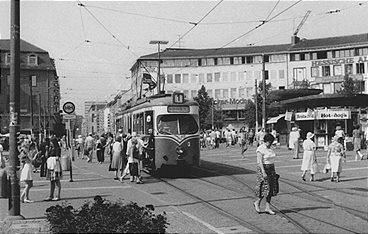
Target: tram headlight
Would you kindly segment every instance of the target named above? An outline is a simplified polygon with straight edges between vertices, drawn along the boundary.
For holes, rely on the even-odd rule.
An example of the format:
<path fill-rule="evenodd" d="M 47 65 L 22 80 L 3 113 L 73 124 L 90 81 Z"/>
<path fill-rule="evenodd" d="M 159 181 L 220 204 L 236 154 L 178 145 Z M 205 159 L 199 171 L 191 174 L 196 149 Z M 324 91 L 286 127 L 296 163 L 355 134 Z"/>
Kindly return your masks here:
<path fill-rule="evenodd" d="M 183 147 L 179 146 L 176 148 L 176 153 L 179 155 L 183 155 L 184 154 L 184 150 Z"/>

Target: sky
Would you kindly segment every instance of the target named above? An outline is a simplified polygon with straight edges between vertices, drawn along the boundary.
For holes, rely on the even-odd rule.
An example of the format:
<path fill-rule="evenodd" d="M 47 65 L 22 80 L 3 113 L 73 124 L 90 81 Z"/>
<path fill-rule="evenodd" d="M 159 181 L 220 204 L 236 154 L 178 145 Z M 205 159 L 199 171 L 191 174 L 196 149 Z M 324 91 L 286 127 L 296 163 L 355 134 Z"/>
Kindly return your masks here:
<path fill-rule="evenodd" d="M 35 1 L 21 0 L 20 12 L 21 16 L 20 31 L 21 38 L 49 52 L 50 56 L 55 59 L 57 73 L 60 78 L 61 96 L 61 105 L 69 100 L 76 104 L 76 114 L 84 114 L 84 101 L 111 101 L 119 90 L 130 89 L 130 68 L 140 56 L 157 52 L 157 45 L 148 44 L 152 40 L 167 40 L 168 44 L 161 48 L 214 48 L 282 44 L 289 43 L 292 35 L 308 10 L 312 12 L 297 34 L 302 38 L 321 38 L 364 33 L 368 33 L 368 1 L 316 1 L 312 0 L 285 1 L 281 0 L 265 1 L 233 1 L 227 0 L 209 1 Z M 10 0 L 0 0 L 0 34 L 2 39 L 9 39 L 10 29 Z M 258 27 L 265 19 L 266 23 Z"/>

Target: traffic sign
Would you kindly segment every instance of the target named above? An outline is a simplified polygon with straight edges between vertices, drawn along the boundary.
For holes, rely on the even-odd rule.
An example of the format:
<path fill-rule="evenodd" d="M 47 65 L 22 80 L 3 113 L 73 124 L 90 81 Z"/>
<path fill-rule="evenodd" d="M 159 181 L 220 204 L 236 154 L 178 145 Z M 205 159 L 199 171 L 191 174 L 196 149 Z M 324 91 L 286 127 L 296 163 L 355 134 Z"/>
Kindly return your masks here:
<path fill-rule="evenodd" d="M 76 115 L 72 114 L 64 114 L 63 116 L 62 114 L 63 120 L 67 120 L 76 119 Z"/>
<path fill-rule="evenodd" d="M 70 102 L 65 102 L 67 103 L 64 103 L 63 107 L 63 111 L 68 114 L 70 114 L 74 113 L 75 109 L 75 107 L 74 103 Z"/>

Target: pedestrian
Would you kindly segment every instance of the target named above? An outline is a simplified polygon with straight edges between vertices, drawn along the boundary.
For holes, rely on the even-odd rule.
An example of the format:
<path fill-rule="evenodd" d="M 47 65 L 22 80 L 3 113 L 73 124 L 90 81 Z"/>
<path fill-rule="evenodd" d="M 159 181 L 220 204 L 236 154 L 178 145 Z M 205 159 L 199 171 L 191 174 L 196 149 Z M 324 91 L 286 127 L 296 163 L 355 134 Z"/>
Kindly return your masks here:
<path fill-rule="evenodd" d="M 47 167 L 47 163 L 46 163 L 48 156 L 48 154 L 50 146 L 50 138 L 46 137 L 42 143 L 41 142 L 40 149 L 40 154 L 42 162 L 41 161 L 40 170 L 40 177 L 46 177 Z"/>
<path fill-rule="evenodd" d="M 358 124 L 354 126 L 354 130 L 352 131 L 353 141 L 355 156 L 355 160 L 357 161 L 358 159 L 363 160 L 363 156 L 364 157 L 360 151 L 361 150 L 361 146 L 362 132 L 360 129 L 360 124 L 359 126 Z"/>
<path fill-rule="evenodd" d="M 92 138 L 92 133 L 89 133 L 89 134 L 85 140 L 85 147 L 87 158 L 87 162 L 92 162 L 93 153 L 95 145 L 95 141 L 93 137 Z"/>
<path fill-rule="evenodd" d="M 5 158 L 3 156 L 4 147 L 3 146 L 4 142 L 1 138 L 0 143 L 0 168 L 5 168 Z"/>
<path fill-rule="evenodd" d="M 254 131 L 252 128 L 249 132 L 248 137 L 249 145 L 252 146 L 253 146 L 254 138 L 254 134 L 255 136 Z"/>
<path fill-rule="evenodd" d="M 103 137 L 101 136 L 96 142 L 96 148 L 97 160 L 99 164 L 102 164 L 104 161 L 104 148 L 106 144 L 106 142 L 105 142 Z"/>
<path fill-rule="evenodd" d="M 278 182 L 278 177 L 279 177 L 276 173 L 274 163 L 276 155 L 272 147 L 272 144 L 275 139 L 272 134 L 266 134 L 263 139 L 263 143 L 256 149 L 257 155 L 257 180 L 255 188 L 255 192 L 257 199 L 253 204 L 255 209 L 257 213 L 260 213 L 260 204 L 263 198 L 266 197 L 266 201 L 265 212 L 271 215 L 275 215 L 275 212 L 270 208 L 271 202 L 271 198 L 277 195 L 279 189 Z"/>
<path fill-rule="evenodd" d="M 332 143 L 329 145 L 327 155 L 326 162 L 331 165 L 331 182 L 335 180 L 337 182 L 339 182 L 340 174 L 342 171 L 342 159 L 343 157 L 346 161 L 346 156 L 344 151 L 343 142 L 343 138 L 335 135 L 332 140 Z"/>
<path fill-rule="evenodd" d="M 215 132 L 216 134 L 216 147 L 214 148 L 219 148 L 221 137 L 221 133 L 218 128 L 217 128 Z"/>
<path fill-rule="evenodd" d="M 138 140 L 137 138 L 133 138 L 130 140 L 130 144 L 128 143 L 129 146 L 128 151 L 128 160 L 130 176 L 130 181 L 133 182 L 135 181 L 137 184 L 141 184 L 143 183 L 141 180 L 141 172 L 140 157 L 141 153 L 139 149 Z"/>
<path fill-rule="evenodd" d="M 33 188 L 33 167 L 32 163 L 36 156 L 36 146 L 34 143 L 24 142 L 23 146 L 19 155 L 20 160 L 22 169 L 21 170 L 20 181 L 25 183 L 25 187 L 21 195 L 20 196 L 20 201 L 23 203 L 32 203 L 35 201 L 32 201 L 29 197 L 29 192 L 31 188 L 32 186 Z"/>
<path fill-rule="evenodd" d="M 57 201 L 61 199 L 61 184 L 60 180 L 62 179 L 62 171 L 60 159 L 61 155 L 61 149 L 59 144 L 57 138 L 53 137 L 51 140 L 50 149 L 48 153 L 47 166 L 47 173 L 46 178 L 50 180 L 50 190 L 49 197 L 44 200 L 46 201 Z M 56 195 L 55 197 L 54 195 L 55 189 L 57 186 Z"/>
<path fill-rule="evenodd" d="M 225 134 L 226 144 L 227 149 L 232 143 L 232 135 L 230 129 L 226 129 L 228 130 L 226 131 L 225 132 L 224 136 Z"/>
<path fill-rule="evenodd" d="M 302 171 L 302 175 L 301 177 L 304 182 L 305 180 L 305 176 L 307 171 L 310 171 L 311 176 L 310 181 L 314 181 L 315 180 L 314 176 L 317 172 L 313 164 L 317 164 L 316 153 L 315 155 L 316 146 L 312 139 L 314 137 L 314 133 L 308 132 L 306 136 L 306 140 L 304 140 L 303 145 L 303 151 L 304 149 L 303 156 L 301 169 Z"/>
<path fill-rule="evenodd" d="M 293 159 L 299 159 L 299 144 L 300 134 L 297 127 L 293 127 L 292 130 L 289 135 L 289 148 L 293 150 Z"/>
<path fill-rule="evenodd" d="M 246 156 L 244 155 L 248 148 L 247 139 L 247 133 L 244 127 L 242 127 L 239 132 L 239 136 L 240 140 L 239 141 L 241 148 L 241 153 L 243 159 Z"/>
<path fill-rule="evenodd" d="M 123 155 L 123 148 L 121 143 L 122 137 L 119 135 L 117 135 L 114 143 L 112 149 L 112 158 L 110 166 L 110 170 L 113 171 L 115 171 L 115 175 L 114 180 L 119 180 L 119 175 L 118 177 L 119 170 L 121 174 L 122 167 Z"/>
<path fill-rule="evenodd" d="M 261 145 L 262 145 L 264 140 L 263 139 L 266 134 L 265 130 L 266 129 L 262 128 L 261 129 L 257 134 L 257 147 Z"/>
<path fill-rule="evenodd" d="M 76 140 L 76 144 L 77 156 L 79 159 L 81 152 L 82 154 L 82 159 L 84 158 L 83 151 L 84 153 L 83 148 L 84 141 L 82 135 L 78 135 L 77 139 Z"/>

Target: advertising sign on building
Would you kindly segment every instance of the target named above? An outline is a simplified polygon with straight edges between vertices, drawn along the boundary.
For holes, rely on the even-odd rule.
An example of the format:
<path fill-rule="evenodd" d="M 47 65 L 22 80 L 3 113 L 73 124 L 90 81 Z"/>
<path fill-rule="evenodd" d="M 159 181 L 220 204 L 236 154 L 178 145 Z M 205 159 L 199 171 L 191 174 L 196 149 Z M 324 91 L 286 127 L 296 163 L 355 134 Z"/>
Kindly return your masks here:
<path fill-rule="evenodd" d="M 350 110 L 318 110 L 317 115 L 317 119 L 349 119 L 351 118 L 351 114 Z"/>
<path fill-rule="evenodd" d="M 295 120 L 298 121 L 310 120 L 314 120 L 315 118 L 315 112 L 313 111 L 309 111 L 305 112 L 299 112 L 295 113 Z"/>

